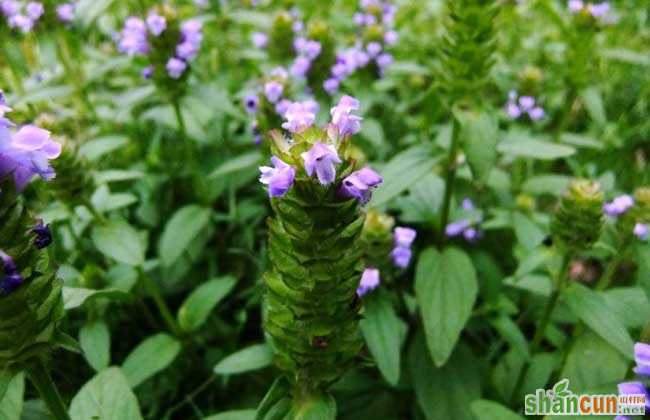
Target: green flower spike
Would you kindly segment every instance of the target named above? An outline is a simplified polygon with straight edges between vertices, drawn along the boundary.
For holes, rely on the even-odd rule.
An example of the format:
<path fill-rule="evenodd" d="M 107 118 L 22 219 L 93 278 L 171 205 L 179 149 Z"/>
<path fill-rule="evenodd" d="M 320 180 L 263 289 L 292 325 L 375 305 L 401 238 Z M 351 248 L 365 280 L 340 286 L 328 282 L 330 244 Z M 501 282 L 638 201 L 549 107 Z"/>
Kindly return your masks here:
<path fill-rule="evenodd" d="M 551 230 L 555 240 L 558 244 L 573 252 L 579 252 L 589 249 L 599 238 L 603 225 L 603 207 L 604 199 L 599 183 L 592 181 L 580 179 L 572 182 L 568 190 L 562 198 L 557 211 L 551 225 Z"/>

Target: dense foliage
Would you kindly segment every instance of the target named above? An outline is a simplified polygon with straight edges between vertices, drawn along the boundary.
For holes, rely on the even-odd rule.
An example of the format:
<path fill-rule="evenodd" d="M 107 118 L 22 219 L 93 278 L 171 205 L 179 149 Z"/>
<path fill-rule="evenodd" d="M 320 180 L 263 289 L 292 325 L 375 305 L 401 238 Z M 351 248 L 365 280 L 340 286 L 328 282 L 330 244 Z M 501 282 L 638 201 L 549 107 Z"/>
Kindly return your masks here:
<path fill-rule="evenodd" d="M 560 0 L 41 0 L 0 0 L 0 420 L 179 419 L 240 420 L 309 419 L 524 419 L 525 395 L 540 389 L 587 394 L 648 394 L 650 335 L 650 3 L 645 0 L 606 1 Z"/>

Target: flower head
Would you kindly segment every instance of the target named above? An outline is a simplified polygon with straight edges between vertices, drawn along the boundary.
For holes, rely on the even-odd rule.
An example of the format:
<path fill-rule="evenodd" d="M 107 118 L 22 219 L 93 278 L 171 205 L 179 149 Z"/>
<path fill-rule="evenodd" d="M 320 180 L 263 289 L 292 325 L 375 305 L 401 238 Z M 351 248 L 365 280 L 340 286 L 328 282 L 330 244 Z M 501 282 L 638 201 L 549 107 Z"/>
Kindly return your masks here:
<path fill-rule="evenodd" d="M 34 226 L 29 232 L 35 235 L 35 239 L 34 243 L 37 249 L 42 249 L 48 246 L 52 243 L 52 234 L 50 230 L 48 225 L 44 225 L 42 220 L 39 220 L 36 226 Z"/>
<path fill-rule="evenodd" d="M 339 192 L 340 195 L 346 198 L 356 198 L 360 203 L 365 204 L 370 201 L 372 190 L 376 186 L 380 185 L 383 181 L 382 177 L 373 170 L 368 167 L 361 168 L 361 170 L 354 172 L 344 179 L 341 185 Z"/>
<path fill-rule="evenodd" d="M 147 39 L 147 30 L 146 23 L 141 19 L 137 17 L 130 17 L 126 20 L 125 25 L 118 38 L 118 49 L 122 52 L 130 56 L 138 54 L 143 55 L 147 54 L 149 50 L 149 45 Z"/>
<path fill-rule="evenodd" d="M 391 255 L 393 262 L 395 266 L 402 269 L 407 268 L 410 263 L 412 256 L 412 250 L 407 247 L 397 247 L 392 250 Z"/>
<path fill-rule="evenodd" d="M 577 13 L 581 11 L 584 7 L 584 3 L 583 0 L 569 0 L 568 5 L 569 10 L 573 13 Z"/>
<path fill-rule="evenodd" d="M 417 236 L 417 232 L 413 229 L 404 227 L 396 227 L 394 233 L 395 246 L 406 247 L 410 247 Z"/>
<path fill-rule="evenodd" d="M 295 102 L 290 105 L 286 111 L 284 117 L 288 121 L 282 124 L 283 128 L 293 133 L 300 133 L 313 125 L 315 118 L 315 114 L 313 109 L 301 102 Z"/>
<path fill-rule="evenodd" d="M 323 84 L 323 89 L 330 95 L 334 95 L 338 90 L 340 85 L 340 81 L 338 79 L 334 78 L 330 78 L 326 80 L 325 80 Z"/>
<path fill-rule="evenodd" d="M 643 241 L 646 241 L 649 237 L 650 233 L 649 232 L 649 228 L 648 224 L 637 223 L 634 228 L 633 232 L 635 236 L 639 239 Z"/>
<path fill-rule="evenodd" d="M 57 6 L 56 11 L 58 19 L 62 22 L 68 23 L 74 20 L 75 10 L 75 5 L 72 3 L 65 3 Z"/>
<path fill-rule="evenodd" d="M 312 176 L 315 172 L 321 185 L 327 185 L 335 181 L 336 175 L 335 165 L 342 163 L 334 146 L 316 142 L 309 151 L 301 154 L 302 158 L 303 158 L 305 170 L 308 176 Z M 291 109 L 286 113 L 289 116 Z"/>
<path fill-rule="evenodd" d="M 251 37 L 253 43 L 255 47 L 262 49 L 266 47 L 268 44 L 268 35 L 262 32 L 254 32 Z"/>
<path fill-rule="evenodd" d="M 157 37 L 163 33 L 167 27 L 166 19 L 162 16 L 152 11 L 147 17 L 146 22 L 148 28 L 152 35 Z"/>
<path fill-rule="evenodd" d="M 248 113 L 252 114 L 256 113 L 259 106 L 259 99 L 257 95 L 255 94 L 249 94 L 245 97 L 244 102 L 244 104 L 245 108 Z"/>
<path fill-rule="evenodd" d="M 283 99 L 279 101 L 278 101 L 275 108 L 276 113 L 280 116 L 284 118 L 289 108 L 292 104 L 293 102 L 287 99 Z"/>
<path fill-rule="evenodd" d="M 272 103 L 276 103 L 281 97 L 284 90 L 284 86 L 276 81 L 271 81 L 266 83 L 264 87 L 266 98 Z"/>
<path fill-rule="evenodd" d="M 340 136 L 344 137 L 355 134 L 360 131 L 362 118 L 355 115 L 351 115 L 352 111 L 358 110 L 360 105 L 358 100 L 350 96 L 345 95 L 341 99 L 338 105 L 331 109 L 332 125 L 337 129 Z"/>
<path fill-rule="evenodd" d="M 456 222 L 451 223 L 446 227 L 445 232 L 448 237 L 455 237 L 461 235 L 465 230 L 471 226 L 471 222 L 468 220 L 461 220 Z"/>
<path fill-rule="evenodd" d="M 259 179 L 261 183 L 269 186 L 269 197 L 280 197 L 285 195 L 292 186 L 295 178 L 296 171 L 294 167 L 282 161 L 279 157 L 274 156 L 270 159 L 274 167 L 270 167 L 264 166 L 259 168 L 261 173 L 261 175 Z"/>
<path fill-rule="evenodd" d="M 2 265 L 3 276 L 0 280 L 0 295 L 7 295 L 14 291 L 22 284 L 24 280 L 20 274 L 13 259 L 3 251 L 0 249 L 0 261 Z"/>
<path fill-rule="evenodd" d="M 26 6 L 25 10 L 28 17 L 34 21 L 39 19 L 43 14 L 44 12 L 44 8 L 42 3 L 36 2 L 31 2 L 26 5 Z"/>
<path fill-rule="evenodd" d="M 635 202 L 633 196 L 626 194 L 617 197 L 612 201 L 603 205 L 603 210 L 608 216 L 613 217 L 617 217 L 622 215 L 628 211 L 632 207 L 633 207 Z"/>
<path fill-rule="evenodd" d="M 294 61 L 290 68 L 290 72 L 293 77 L 300 79 L 305 77 L 311 67 L 311 63 L 310 59 L 304 56 L 298 56 Z"/>
<path fill-rule="evenodd" d="M 171 57 L 168 61 L 166 65 L 166 69 L 169 76 L 173 79 L 179 79 L 187 68 L 186 62 L 176 57 Z"/>
<path fill-rule="evenodd" d="M 645 386 L 642 382 L 632 381 L 634 382 L 628 382 L 620 383 L 618 386 L 619 395 L 645 395 L 645 404 L 646 408 L 650 408 L 650 395 L 647 390 Z"/>
<path fill-rule="evenodd" d="M 377 288 L 380 284 L 380 273 L 378 269 L 372 268 L 366 268 L 363 273 L 361 278 L 360 283 L 357 289 L 357 295 L 360 297 Z"/>
<path fill-rule="evenodd" d="M 379 55 L 382 50 L 382 46 L 380 43 L 376 42 L 371 42 L 367 45 L 366 49 L 368 53 L 371 58 L 374 58 Z"/>

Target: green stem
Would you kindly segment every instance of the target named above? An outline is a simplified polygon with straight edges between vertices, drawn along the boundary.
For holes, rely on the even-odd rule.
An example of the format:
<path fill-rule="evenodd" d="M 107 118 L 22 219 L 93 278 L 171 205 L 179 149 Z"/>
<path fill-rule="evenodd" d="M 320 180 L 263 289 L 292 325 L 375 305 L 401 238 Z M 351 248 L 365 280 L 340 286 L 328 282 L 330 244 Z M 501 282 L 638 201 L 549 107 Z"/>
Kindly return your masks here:
<path fill-rule="evenodd" d="M 186 128 L 185 124 L 180 105 L 180 101 L 177 97 L 172 100 L 172 103 L 177 121 L 181 136 L 183 141 L 186 141 L 187 137 L 186 132 Z"/>
<path fill-rule="evenodd" d="M 459 139 L 460 125 L 455 117 L 453 120 L 451 144 L 450 146 L 446 169 L 445 190 L 443 203 L 441 212 L 439 243 L 439 247 L 443 248 L 446 241 L 445 229 L 449 222 L 450 211 L 455 182 L 457 167 L 456 161 L 459 148 Z"/>
<path fill-rule="evenodd" d="M 568 254 L 563 257 L 562 267 L 557 277 L 556 286 L 546 304 L 542 318 L 539 325 L 534 334 L 529 353 L 531 358 L 539 351 L 552 317 L 553 312 L 565 287 L 569 268 L 572 258 L 572 254 Z M 530 366 L 530 358 L 524 362 L 513 388 L 512 401 L 512 406 L 517 406 L 517 402 L 518 392 L 522 386 Z"/>
<path fill-rule="evenodd" d="M 612 259 L 606 268 L 601 277 L 594 288 L 599 291 L 602 291 L 608 288 L 612 281 L 615 274 L 617 273 L 619 266 L 623 259 L 620 255 L 624 253 L 620 253 Z"/>
<path fill-rule="evenodd" d="M 170 332 L 177 337 L 181 336 L 181 330 L 176 321 L 172 313 L 163 297 L 157 284 L 140 268 L 139 270 L 140 278 L 145 289 L 153 300 L 165 323 Z"/>
<path fill-rule="evenodd" d="M 51 413 L 55 420 L 70 420 L 65 404 L 63 402 L 56 386 L 52 380 L 42 361 L 40 359 L 35 361 L 28 367 L 28 376 Z"/>

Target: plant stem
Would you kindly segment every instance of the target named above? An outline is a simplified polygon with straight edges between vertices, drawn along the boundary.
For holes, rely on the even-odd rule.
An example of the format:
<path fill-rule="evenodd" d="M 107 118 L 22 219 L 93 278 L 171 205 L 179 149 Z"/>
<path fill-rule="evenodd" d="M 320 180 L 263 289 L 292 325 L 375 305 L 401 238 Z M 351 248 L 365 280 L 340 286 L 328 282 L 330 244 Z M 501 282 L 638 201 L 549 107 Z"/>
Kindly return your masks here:
<path fill-rule="evenodd" d="M 186 128 L 185 124 L 180 105 L 180 100 L 176 97 L 172 99 L 172 103 L 177 121 L 181 136 L 182 136 L 183 141 L 186 141 Z"/>
<path fill-rule="evenodd" d="M 167 327 L 174 336 L 179 337 L 181 336 L 181 331 L 172 313 L 163 297 L 157 284 L 139 267 L 139 276 L 145 289 L 154 301 L 158 310 L 160 313 Z"/>
<path fill-rule="evenodd" d="M 52 380 L 48 372 L 40 359 L 36 359 L 28 368 L 28 375 L 31 381 L 37 390 L 39 394 L 47 406 L 52 416 L 57 420 L 70 420 L 65 404 L 63 402 L 56 386 Z"/>
<path fill-rule="evenodd" d="M 558 302 L 565 285 L 570 264 L 573 255 L 569 253 L 563 257 L 562 265 L 556 281 L 556 286 L 546 304 L 542 318 L 539 325 L 534 334 L 529 353 L 531 358 L 538 352 L 544 338 L 554 310 Z M 518 392 L 522 386 L 530 366 L 530 358 L 524 361 L 524 363 L 518 375 L 512 395 L 512 405 L 517 407 L 517 402 Z"/>
<path fill-rule="evenodd" d="M 453 118 L 451 141 L 446 169 L 445 190 L 443 203 L 441 211 L 439 242 L 439 247 L 443 248 L 446 241 L 445 229 L 449 221 L 451 202 L 454 190 L 457 167 L 456 163 L 459 146 L 459 138 L 460 126 L 456 118 Z"/>

